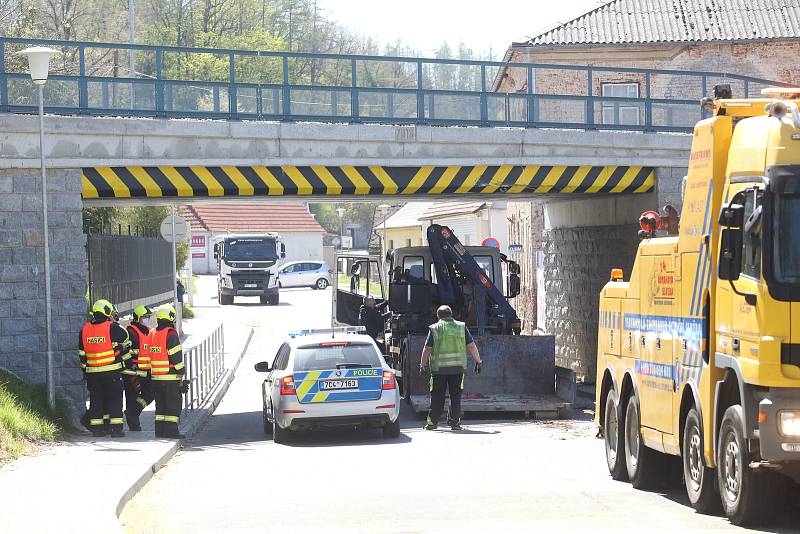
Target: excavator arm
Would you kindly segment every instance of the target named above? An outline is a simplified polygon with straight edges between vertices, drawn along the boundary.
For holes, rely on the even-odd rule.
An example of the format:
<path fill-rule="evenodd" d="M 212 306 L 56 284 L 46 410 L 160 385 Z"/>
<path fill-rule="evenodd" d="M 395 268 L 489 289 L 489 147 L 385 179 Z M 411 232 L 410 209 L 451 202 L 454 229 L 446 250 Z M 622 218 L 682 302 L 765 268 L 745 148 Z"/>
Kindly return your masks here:
<path fill-rule="evenodd" d="M 491 317 L 479 317 L 479 324 L 486 324 L 488 319 L 500 320 L 509 327 L 500 330 L 519 330 L 519 320 L 516 312 L 506 299 L 502 292 L 498 289 L 480 266 L 448 227 L 434 224 L 427 229 L 428 243 L 437 277 L 437 283 L 439 294 L 439 298 L 442 303 L 457 303 L 460 293 L 458 284 L 456 279 L 455 268 L 472 282 L 478 291 L 482 291 L 494 306 Z M 478 306 L 478 314 L 486 314 L 486 306 Z"/>

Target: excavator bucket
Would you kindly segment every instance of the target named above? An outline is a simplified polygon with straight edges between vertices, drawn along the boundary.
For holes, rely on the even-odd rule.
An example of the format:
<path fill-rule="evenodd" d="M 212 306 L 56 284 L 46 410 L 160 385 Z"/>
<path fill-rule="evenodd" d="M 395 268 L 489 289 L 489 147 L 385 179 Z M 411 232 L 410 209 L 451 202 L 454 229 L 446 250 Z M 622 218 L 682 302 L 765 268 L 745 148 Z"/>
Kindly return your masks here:
<path fill-rule="evenodd" d="M 575 400 L 575 376 L 573 371 L 555 366 L 555 344 L 553 336 L 537 336 L 485 335 L 474 337 L 483 362 L 481 375 L 475 375 L 472 362 L 468 367 L 465 379 L 462 407 L 463 412 L 494 412 L 498 411 L 521 412 L 526 416 L 534 415 L 538 418 L 556 418 L 561 410 L 568 409 Z M 406 342 L 406 363 L 403 375 L 404 395 L 416 412 L 428 410 L 430 402 L 430 375 L 422 376 L 418 370 L 425 339 L 423 335 L 409 335 Z"/>

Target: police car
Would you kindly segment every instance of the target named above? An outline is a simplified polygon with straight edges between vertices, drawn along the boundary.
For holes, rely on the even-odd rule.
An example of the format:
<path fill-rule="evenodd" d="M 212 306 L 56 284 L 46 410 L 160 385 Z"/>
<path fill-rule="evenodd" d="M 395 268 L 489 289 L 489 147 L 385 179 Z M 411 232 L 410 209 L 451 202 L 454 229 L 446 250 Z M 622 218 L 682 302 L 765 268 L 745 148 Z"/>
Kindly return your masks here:
<path fill-rule="evenodd" d="M 286 443 L 292 431 L 328 428 L 348 428 L 361 427 L 382 428 L 384 437 L 400 437 L 400 398 L 395 374 L 385 361 L 373 339 L 363 333 L 363 327 L 342 327 L 338 328 L 302 331 L 291 334 L 289 338 L 279 349 L 272 364 L 261 362 L 255 365 L 256 371 L 268 374 L 262 385 L 264 432 L 272 435 L 275 443 Z"/>

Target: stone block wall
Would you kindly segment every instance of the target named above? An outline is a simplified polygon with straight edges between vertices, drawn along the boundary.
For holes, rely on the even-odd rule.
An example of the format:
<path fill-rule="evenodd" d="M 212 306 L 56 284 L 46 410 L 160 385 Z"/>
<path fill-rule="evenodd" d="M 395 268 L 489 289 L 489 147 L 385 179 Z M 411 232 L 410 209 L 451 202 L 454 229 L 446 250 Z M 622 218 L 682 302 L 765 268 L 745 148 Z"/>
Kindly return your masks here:
<path fill-rule="evenodd" d="M 10 371 L 29 383 L 44 384 L 46 379 L 45 363 L 46 353 L 44 259 L 40 170 L 0 170 L 0 367 Z M 79 331 L 85 319 L 85 295 L 87 276 L 86 241 L 82 227 L 81 177 L 80 170 L 53 170 L 48 173 L 48 193 L 54 368 L 57 396 L 65 399 L 80 411 L 85 398 L 85 388 L 77 357 Z"/>
<path fill-rule="evenodd" d="M 638 225 L 634 224 L 569 228 L 558 228 L 544 231 L 544 266 L 546 317 L 545 331 L 556 336 L 556 365 L 574 369 L 579 380 L 595 383 L 599 299 L 600 291 L 608 280 L 611 268 L 622 267 L 629 276 L 638 245 Z"/>

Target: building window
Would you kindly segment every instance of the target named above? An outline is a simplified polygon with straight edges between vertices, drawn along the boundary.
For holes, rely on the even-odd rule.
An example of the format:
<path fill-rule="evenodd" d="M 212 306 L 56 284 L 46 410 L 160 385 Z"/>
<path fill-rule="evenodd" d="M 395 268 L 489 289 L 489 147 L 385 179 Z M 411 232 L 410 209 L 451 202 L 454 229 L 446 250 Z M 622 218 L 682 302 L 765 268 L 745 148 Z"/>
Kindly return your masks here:
<path fill-rule="evenodd" d="M 390 250 L 394 248 L 394 241 L 390 239 L 389 241 L 388 239 L 388 249 Z"/>
<path fill-rule="evenodd" d="M 638 104 L 629 103 L 622 101 L 602 101 L 602 123 L 614 125 L 640 125 L 640 109 Z M 602 83 L 602 97 L 629 98 L 639 98 L 639 83 Z"/>
<path fill-rule="evenodd" d="M 411 247 L 412 245 L 412 239 L 406 239 L 406 245 L 407 247 Z"/>

